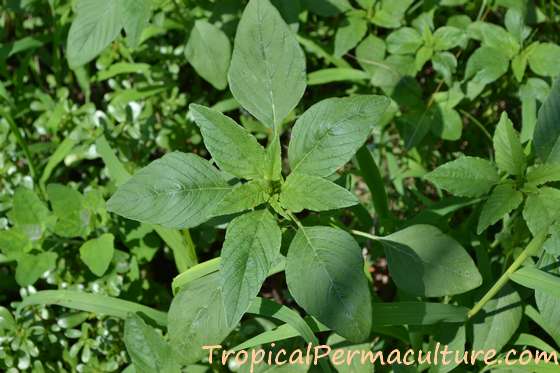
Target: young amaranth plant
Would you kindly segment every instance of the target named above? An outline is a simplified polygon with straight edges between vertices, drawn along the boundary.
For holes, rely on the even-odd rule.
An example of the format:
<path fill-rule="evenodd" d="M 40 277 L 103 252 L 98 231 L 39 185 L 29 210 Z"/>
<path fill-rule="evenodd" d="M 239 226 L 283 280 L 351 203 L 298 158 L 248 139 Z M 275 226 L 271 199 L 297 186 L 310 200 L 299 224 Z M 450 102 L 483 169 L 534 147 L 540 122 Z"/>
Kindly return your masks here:
<path fill-rule="evenodd" d="M 257 296 L 264 281 L 270 273 L 285 270 L 288 289 L 299 306 L 321 323 L 349 341 L 356 342 L 367 340 L 371 333 L 376 314 L 360 248 L 350 233 L 342 229 L 328 226 L 304 226 L 294 214 L 304 210 L 319 211 L 345 208 L 359 203 L 355 195 L 328 179 L 347 163 L 364 143 L 390 103 L 387 97 L 372 95 L 325 99 L 308 108 L 294 123 L 288 149 L 289 173 L 285 176 L 282 169 L 280 134 L 285 119 L 299 102 L 306 88 L 305 60 L 294 34 L 268 0 L 251 0 L 244 11 L 238 27 L 228 78 L 230 90 L 239 104 L 270 130 L 267 147 L 261 146 L 251 134 L 232 119 L 212 109 L 196 104 L 190 104 L 190 114 L 200 129 L 205 145 L 219 169 L 199 155 L 171 152 L 137 172 L 108 200 L 108 210 L 130 219 L 171 228 L 192 228 L 218 216 L 230 215 L 235 216 L 228 224 L 220 258 L 199 264 L 183 274 L 175 284 L 179 290 L 168 313 L 168 331 L 171 344 L 184 365 L 195 362 L 208 353 L 200 346 L 220 344 L 247 313 L 257 313 L 262 301 Z M 354 233 L 381 241 L 386 248 L 390 272 L 398 287 L 413 296 L 438 297 L 463 293 L 479 286 L 482 279 L 472 259 L 458 242 L 429 225 L 415 225 L 382 238 L 362 232 Z M 466 320 L 466 308 L 442 305 L 454 321 Z M 280 252 L 284 232 L 287 228 L 296 230 L 285 257 Z M 403 325 L 402 320 L 388 321 L 395 309 L 382 311 L 388 325 Z M 407 310 L 411 303 L 394 304 Z"/>

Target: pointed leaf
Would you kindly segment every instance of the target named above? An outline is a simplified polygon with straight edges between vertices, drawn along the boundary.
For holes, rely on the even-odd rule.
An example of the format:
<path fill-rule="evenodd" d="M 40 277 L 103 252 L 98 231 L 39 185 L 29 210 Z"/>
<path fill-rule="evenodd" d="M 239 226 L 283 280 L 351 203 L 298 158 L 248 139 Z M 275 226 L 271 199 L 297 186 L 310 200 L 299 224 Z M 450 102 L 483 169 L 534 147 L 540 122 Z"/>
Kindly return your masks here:
<path fill-rule="evenodd" d="M 482 278 L 475 264 L 472 259 L 461 245 L 451 237 L 441 232 L 438 228 L 428 225 L 414 225 L 382 238 L 381 242 L 385 249 L 390 273 L 392 278 L 400 289 L 417 296 L 434 297 L 449 295 L 460 294 L 476 288 L 482 284 Z"/>
<path fill-rule="evenodd" d="M 369 336 L 372 321 L 371 298 L 369 287 L 364 272 L 364 265 L 359 246 L 349 234 L 339 229 L 317 226 L 299 228 L 289 247 L 286 266 L 286 279 L 290 292 L 298 304 L 324 324 L 349 340 L 354 341 L 363 341 Z"/>
<path fill-rule="evenodd" d="M 226 88 L 227 84 L 227 74 L 229 66 L 231 53 L 231 47 L 229 39 L 222 30 L 204 20 L 197 20 L 195 23 L 186 46 L 185 52 L 186 58 L 200 76 L 211 84 L 216 88 L 222 90 Z"/>
<path fill-rule="evenodd" d="M 226 316 L 229 323 L 236 322 L 245 312 L 258 293 L 270 270 L 280 254 L 281 232 L 272 214 L 268 210 L 264 209 L 245 214 L 233 220 L 228 226 L 223 248 L 222 248 L 220 273 L 223 291 Z"/>
<path fill-rule="evenodd" d="M 59 184 L 49 184 L 47 187 L 47 193 L 53 211 L 57 218 L 56 224 L 54 229 L 56 234 L 63 237 L 77 237 L 79 236 L 86 237 L 90 230 L 89 226 L 91 218 L 91 213 L 85 208 L 85 200 L 82 194 L 71 187 Z"/>
<path fill-rule="evenodd" d="M 344 188 L 330 181 L 320 177 L 296 173 L 292 173 L 287 178 L 285 182 L 282 186 L 282 190 L 280 196 L 280 202 L 283 207 L 293 212 L 299 212 L 305 209 L 313 211 L 323 211 L 337 209 L 351 206 L 358 203 L 357 198 L 350 192 Z"/>
<path fill-rule="evenodd" d="M 245 9 L 238 26 L 228 78 L 231 92 L 237 101 L 254 116 L 268 127 L 272 128 L 280 124 L 283 120 L 298 103 L 302 96 L 306 87 L 305 64 L 305 57 L 292 31 L 284 21 L 276 8 L 267 0 L 251 0 Z"/>
<path fill-rule="evenodd" d="M 494 224 L 520 205 L 523 200 L 523 195 L 520 191 L 516 190 L 511 183 L 505 183 L 497 186 L 493 191 L 483 206 L 479 219 L 477 229 L 477 234 L 481 234 L 485 229 Z"/>
<path fill-rule="evenodd" d="M 92 239 L 84 243 L 80 248 L 80 258 L 94 274 L 100 277 L 105 273 L 109 266 L 113 257 L 114 251 L 114 237 L 112 234 L 106 233 L 95 239 Z"/>
<path fill-rule="evenodd" d="M 35 192 L 26 188 L 20 187 L 16 191 L 13 198 L 13 207 L 10 213 L 10 217 L 13 221 L 13 223 L 26 233 L 30 240 L 36 240 L 41 237 L 46 227 L 46 221 L 50 214 L 49 210 L 39 198 Z"/>
<path fill-rule="evenodd" d="M 538 156 L 546 163 L 560 163 L 560 79 L 555 81 L 548 97 L 539 110 L 537 124 L 535 129 L 534 138 L 535 149 Z"/>
<path fill-rule="evenodd" d="M 186 154 L 178 152 L 173 152 L 166 155 L 138 171 L 124 184 L 117 191 L 107 203 L 107 209 L 124 217 L 142 222 L 162 225 L 169 228 L 177 228 L 194 227 L 206 221 L 213 213 L 217 205 L 231 189 L 223 175 L 207 161 L 193 154 Z"/>
<path fill-rule="evenodd" d="M 267 183 L 263 180 L 252 180 L 246 183 L 238 185 L 232 189 L 229 193 L 225 195 L 221 202 L 217 206 L 213 215 L 227 215 L 245 211 L 256 207 L 268 201 L 270 197 Z"/>
<path fill-rule="evenodd" d="M 440 188 L 444 189 L 457 196 L 472 197 L 477 197 L 487 193 L 493 186 L 499 182 L 499 175 L 495 166 L 490 162 L 484 159 L 475 157 L 461 157 L 461 158 L 444 164 L 427 174 L 425 178 Z"/>
<path fill-rule="evenodd" d="M 560 209 L 557 207 L 560 206 L 560 190 L 549 187 L 542 187 L 535 193 L 530 194 L 527 199 L 523 211 L 523 217 L 525 220 L 530 231 L 535 235 L 542 231 L 560 218 Z"/>
<path fill-rule="evenodd" d="M 368 95 L 343 98 L 332 98 L 326 99 L 312 106 L 297 120 L 292 132 L 288 153 L 292 171 L 317 176 L 329 176 L 348 161 L 365 142 L 372 129 L 380 120 L 389 104 L 389 99 L 382 96 Z"/>
<path fill-rule="evenodd" d="M 512 123 L 505 112 L 503 112 L 494 134 L 493 141 L 496 159 L 496 163 L 501 170 L 507 172 L 508 174 L 518 176 L 524 174 L 526 165 L 526 159 L 519 137 L 519 135 L 515 130 Z"/>
<path fill-rule="evenodd" d="M 139 46 L 141 39 L 141 35 L 143 31 L 148 25 L 149 19 L 151 15 L 151 10 L 152 0 L 122 0 L 124 9 L 123 13 L 124 17 L 124 22 L 123 26 L 127 36 L 127 41 L 132 48 L 136 48 Z"/>
<path fill-rule="evenodd" d="M 204 141 L 206 147 L 211 154 L 215 162 L 222 170 L 241 178 L 251 179 L 264 177 L 265 150 L 257 141 L 255 137 L 229 117 L 211 109 L 197 104 L 191 104 L 190 109 L 196 122 L 200 128 Z"/>

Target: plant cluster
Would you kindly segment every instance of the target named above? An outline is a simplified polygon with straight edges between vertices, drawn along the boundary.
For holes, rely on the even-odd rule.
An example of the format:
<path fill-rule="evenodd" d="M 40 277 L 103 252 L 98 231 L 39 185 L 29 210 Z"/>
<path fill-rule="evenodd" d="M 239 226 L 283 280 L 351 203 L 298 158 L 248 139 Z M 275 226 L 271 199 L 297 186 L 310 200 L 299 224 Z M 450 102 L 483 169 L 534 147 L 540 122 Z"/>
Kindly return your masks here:
<path fill-rule="evenodd" d="M 517 367 L 486 367 L 480 358 L 469 365 L 377 365 L 358 364 L 335 366 L 326 359 L 293 366 L 245 365 L 216 351 L 212 360 L 204 346 L 220 345 L 224 351 L 297 349 L 326 343 L 347 350 L 387 351 L 412 349 L 435 352 L 439 344 L 459 351 L 496 349 L 499 360 L 509 348 L 556 352 L 560 345 L 560 94 L 559 4 L 554 1 L 498 0 L 248 0 L 206 1 L 199 0 L 0 0 L 0 278 L 0 370 L 10 372 L 225 372 L 446 372 L 484 371 L 557 372 L 558 365 L 548 361 Z"/>

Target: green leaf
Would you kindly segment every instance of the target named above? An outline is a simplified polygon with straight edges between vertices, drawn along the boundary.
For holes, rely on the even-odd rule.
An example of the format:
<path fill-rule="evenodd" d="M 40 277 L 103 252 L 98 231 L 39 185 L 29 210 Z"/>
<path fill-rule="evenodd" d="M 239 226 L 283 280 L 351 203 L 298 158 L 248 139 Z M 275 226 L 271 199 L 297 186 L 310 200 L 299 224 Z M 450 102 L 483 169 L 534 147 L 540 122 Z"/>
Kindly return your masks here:
<path fill-rule="evenodd" d="M 521 299 L 519 295 L 510 285 L 506 285 L 495 298 L 491 300 L 484 306 L 483 311 L 473 321 L 473 350 L 486 350 L 494 349 L 499 352 L 513 336 L 519 326 L 523 312 Z"/>
<path fill-rule="evenodd" d="M 18 311 L 25 307 L 32 305 L 55 305 L 94 313 L 98 315 L 104 315 L 117 317 L 122 319 L 126 319 L 130 313 L 140 313 L 145 315 L 161 326 L 166 326 L 167 320 L 165 313 L 143 305 L 125 300 L 100 294 L 94 294 L 71 290 L 44 290 L 26 296 L 18 306 Z"/>
<path fill-rule="evenodd" d="M 444 26 L 439 28 L 434 32 L 433 37 L 434 49 L 437 51 L 442 51 L 451 49 L 461 45 L 467 40 L 467 36 L 464 31 L 456 27 L 450 26 Z"/>
<path fill-rule="evenodd" d="M 378 70 L 383 69 L 383 61 L 385 58 L 386 49 L 384 40 L 374 35 L 370 34 L 356 47 L 356 57 L 357 61 L 363 69 L 371 74 L 375 74 Z"/>
<path fill-rule="evenodd" d="M 155 161 L 138 171 L 124 184 L 117 191 L 107 203 L 107 209 L 124 217 L 142 222 L 162 225 L 169 228 L 177 228 L 194 227 L 206 221 L 214 213 L 215 208 L 222 199 L 231 189 L 223 175 L 207 161 L 194 154 L 186 154 L 178 152 L 172 152 Z"/>
<path fill-rule="evenodd" d="M 204 141 L 206 147 L 216 163 L 221 169 L 238 177 L 248 179 L 263 178 L 265 174 L 264 165 L 266 156 L 264 148 L 257 142 L 256 138 L 230 118 L 218 112 L 203 106 L 195 104 L 191 104 L 189 108 L 193 115 L 196 122 L 200 128 Z"/>
<path fill-rule="evenodd" d="M 554 77 L 558 76 L 560 73 L 560 65 L 557 63 L 560 59 L 560 46 L 552 43 L 538 43 L 531 51 L 528 57 L 528 62 L 529 66 L 535 73 L 543 76 Z"/>
<path fill-rule="evenodd" d="M 70 67 L 75 68 L 85 64 L 93 59 L 100 53 L 118 36 L 122 29 L 125 22 L 125 13 L 122 1 L 108 0 L 78 0 L 75 7 L 76 17 L 73 21 L 68 34 L 67 47 L 67 56 Z"/>
<path fill-rule="evenodd" d="M 166 372 L 173 373 L 178 373 L 181 371 L 180 366 L 175 360 L 174 356 L 170 347 L 161 335 L 153 328 L 145 323 L 143 319 L 136 314 L 132 314 L 125 320 L 124 333 L 123 339 L 128 353 L 136 370 L 137 373 Z"/>
<path fill-rule="evenodd" d="M 127 40 L 131 48 L 137 48 L 140 44 L 143 30 L 147 27 L 151 14 L 151 10 L 152 0 L 122 0 L 124 9 L 124 22 L 123 26 L 127 36 Z"/>
<path fill-rule="evenodd" d="M 390 102 L 387 97 L 372 95 L 365 95 L 345 98 L 332 98 L 326 99 L 310 107 L 296 122 L 292 132 L 288 153 L 290 166 L 293 172 L 303 173 L 318 176 L 329 176 L 351 159 L 359 147 L 363 145 L 372 129 L 380 120 Z"/>
<path fill-rule="evenodd" d="M 467 30 L 472 37 L 481 41 L 483 46 L 498 49 L 505 53 L 509 60 L 518 53 L 520 46 L 516 39 L 502 27 L 495 24 L 478 21 L 470 24 Z"/>
<path fill-rule="evenodd" d="M 503 112 L 497 127 L 493 138 L 493 142 L 495 153 L 496 163 L 499 169 L 506 172 L 510 175 L 520 176 L 524 174 L 527 162 L 519 137 L 519 135 L 515 130 L 512 123 L 508 118 L 507 113 Z"/>
<path fill-rule="evenodd" d="M 471 197 L 477 197 L 487 193 L 500 180 L 498 172 L 493 163 L 484 159 L 475 157 L 462 157 L 458 159 L 444 164 L 427 174 L 425 178 L 440 188 L 444 189 L 453 194 L 458 196 Z"/>
<path fill-rule="evenodd" d="M 246 183 L 238 185 L 232 189 L 229 193 L 225 195 L 221 202 L 218 204 L 214 213 L 216 215 L 227 215 L 245 211 L 256 207 L 268 201 L 270 197 L 268 190 L 268 185 L 266 181 L 262 180 L 252 180 Z"/>
<path fill-rule="evenodd" d="M 207 354 L 207 351 L 203 350 L 201 346 L 220 344 L 234 328 L 241 317 L 234 322 L 228 323 L 221 286 L 221 277 L 218 271 L 197 279 L 184 285 L 181 290 L 172 301 L 168 315 L 168 327 L 169 339 L 172 347 L 183 364 L 192 364 Z"/>
<path fill-rule="evenodd" d="M 56 261 L 57 257 L 56 253 L 50 252 L 44 252 L 37 254 L 23 254 L 17 257 L 17 265 L 15 277 L 18 284 L 22 287 L 32 285 L 46 272 L 52 270 L 56 267 Z"/>
<path fill-rule="evenodd" d="M 364 264 L 360 248 L 352 237 L 347 233 L 339 229 L 318 226 L 314 227 L 300 227 L 290 245 L 287 257 L 286 270 L 286 279 L 289 291 L 297 302 L 307 313 L 312 315 L 342 336 L 351 341 L 361 341 L 366 339 L 370 333 L 372 320 L 371 297 L 367 280 L 364 273 Z"/>
<path fill-rule="evenodd" d="M 560 181 L 560 162 L 555 164 L 541 164 L 530 167 L 527 171 L 526 184 L 531 187 L 537 187 L 551 182 Z"/>
<path fill-rule="evenodd" d="M 481 234 L 485 229 L 494 224 L 519 206 L 523 201 L 523 194 L 519 191 L 515 189 L 512 183 L 507 182 L 497 186 L 490 195 L 484 204 L 478 221 L 477 234 Z"/>
<path fill-rule="evenodd" d="M 470 79 L 467 86 L 467 96 L 471 99 L 475 98 L 482 90 L 486 85 L 495 81 L 508 71 L 509 59 L 507 54 L 502 50 L 497 48 L 486 46 L 482 46 L 472 53 L 467 62 L 465 73 L 465 79 Z"/>
<path fill-rule="evenodd" d="M 387 45 L 387 49 L 390 53 L 395 54 L 412 54 L 416 52 L 420 47 L 423 43 L 422 36 L 414 28 L 408 27 L 404 27 L 392 32 L 392 33 L 387 36 L 386 41 Z"/>
<path fill-rule="evenodd" d="M 542 319 L 546 326 L 545 330 L 553 337 L 555 341 L 560 341 L 560 323 L 558 323 L 558 310 L 560 306 L 560 298 L 543 289 L 535 288 L 535 300 Z M 542 271 L 546 271 L 547 274 L 556 278 L 554 279 L 559 279 L 560 273 L 560 269 L 558 266 L 558 261 L 555 256 L 545 252 L 542 255 L 539 262 L 539 266 Z M 558 291 L 555 287 L 553 291 Z"/>
<path fill-rule="evenodd" d="M 21 254 L 30 250 L 31 250 L 32 244 L 30 239 L 26 232 L 21 229 L 22 228 L 15 227 L 5 230 L 0 230 L 0 251 L 10 259 L 15 259 Z"/>
<path fill-rule="evenodd" d="M 560 122 L 560 78 L 554 83 L 549 95 L 541 107 L 538 113 L 538 118 L 534 135 L 534 142 L 537 155 L 546 163 L 560 163 L 560 125 L 557 124 Z"/>
<path fill-rule="evenodd" d="M 280 254 L 281 237 L 282 233 L 271 213 L 264 209 L 245 214 L 231 221 L 228 226 L 221 255 L 220 277 L 223 290 L 226 317 L 230 324 L 238 321 L 248 308 L 257 295 L 270 270 Z"/>
<path fill-rule="evenodd" d="M 509 276 L 511 280 L 521 285 L 534 290 L 538 290 L 544 293 L 560 299 L 560 277 L 532 267 L 523 267 L 518 270 Z"/>
<path fill-rule="evenodd" d="M 130 177 L 130 175 L 123 165 L 116 156 L 108 142 L 106 138 L 102 134 L 96 141 L 96 151 L 102 158 L 104 163 L 108 170 L 110 176 L 115 182 L 117 186 L 120 186 L 126 182 Z"/>
<path fill-rule="evenodd" d="M 413 225 L 381 239 L 381 243 L 384 247 L 391 276 L 398 288 L 416 296 L 435 297 L 449 295 L 460 294 L 476 288 L 482 284 L 482 278 L 475 264 L 472 259 L 461 245 L 451 237 L 441 232 L 438 228 L 428 225 Z"/>
<path fill-rule="evenodd" d="M 435 71 L 442 75 L 442 76 L 448 85 L 452 82 L 453 76 L 456 70 L 457 66 L 457 60 L 455 56 L 451 53 L 447 52 L 440 52 L 435 54 L 432 58 L 432 65 Z"/>
<path fill-rule="evenodd" d="M 227 84 L 227 74 L 230 62 L 231 50 L 230 42 L 228 38 L 222 30 L 204 20 L 197 20 L 192 29 L 185 50 L 185 56 L 198 74 L 216 88 L 222 90 L 226 88 Z"/>
<path fill-rule="evenodd" d="M 276 8 L 267 0 L 251 0 L 245 9 L 238 26 L 228 79 L 231 91 L 236 100 L 248 111 L 265 125 L 271 128 L 276 128 L 298 103 L 303 95 L 306 86 L 305 65 L 305 57 L 292 31 L 284 21 Z"/>
<path fill-rule="evenodd" d="M 20 186 L 16 191 L 13 197 L 13 206 L 9 216 L 13 221 L 14 224 L 26 233 L 30 240 L 38 240 L 42 235 L 45 230 L 47 220 L 50 216 L 50 212 L 43 202 L 39 198 L 35 192 L 29 189 Z"/>
<path fill-rule="evenodd" d="M 358 12 L 354 13 L 351 13 L 345 17 L 341 24 L 336 31 L 334 43 L 334 55 L 337 57 L 341 57 L 356 46 L 365 35 L 367 31 L 367 21 L 363 12 Z"/>
<path fill-rule="evenodd" d="M 560 204 L 560 190 L 549 187 L 542 187 L 535 193 L 529 194 L 523 210 L 523 217 L 525 220 L 529 229 L 533 234 L 537 234 L 560 218 L 560 211 L 558 207 Z"/>
<path fill-rule="evenodd" d="M 5 331 L 15 331 L 17 326 L 16 322 L 10 311 L 6 308 L 2 306 L 0 306 L 0 332 Z"/>
<path fill-rule="evenodd" d="M 321 211 L 332 210 L 352 206 L 358 203 L 357 198 L 350 192 L 344 188 L 330 181 L 320 177 L 296 173 L 292 173 L 287 178 L 285 182 L 282 186 L 280 197 L 280 202 L 283 207 L 293 212 L 299 212 L 305 209 L 313 211 Z"/>
<path fill-rule="evenodd" d="M 461 307 L 447 304 L 423 302 L 395 302 L 393 303 L 374 303 L 372 304 L 374 318 L 373 323 L 377 326 L 408 325 L 429 325 L 443 323 L 466 322 L 468 309 Z"/>
<path fill-rule="evenodd" d="M 90 212 L 86 209 L 84 198 L 81 193 L 68 186 L 57 184 L 49 184 L 47 187 L 47 193 L 53 211 L 57 218 L 56 224 L 54 229 L 55 233 L 63 237 L 76 237 L 80 236 L 85 237 L 89 232 L 89 227 L 91 216 Z"/>
<path fill-rule="evenodd" d="M 95 239 L 92 239 L 84 243 L 80 248 L 80 258 L 94 274 L 100 277 L 105 273 L 109 266 L 113 257 L 114 251 L 114 237 L 111 233 L 106 233 Z"/>

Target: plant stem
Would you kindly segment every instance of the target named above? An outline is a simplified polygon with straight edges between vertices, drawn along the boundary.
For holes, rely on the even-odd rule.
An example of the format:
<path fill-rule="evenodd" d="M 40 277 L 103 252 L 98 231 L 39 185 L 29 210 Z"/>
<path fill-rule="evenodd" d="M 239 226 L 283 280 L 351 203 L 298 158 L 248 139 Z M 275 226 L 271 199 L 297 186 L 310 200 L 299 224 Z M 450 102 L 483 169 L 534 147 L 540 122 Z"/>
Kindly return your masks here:
<path fill-rule="evenodd" d="M 350 232 L 355 235 L 367 238 L 371 240 L 377 241 L 381 239 L 382 239 L 382 237 L 371 234 L 370 234 L 366 232 L 355 230 L 351 230 Z"/>
<path fill-rule="evenodd" d="M 509 280 L 509 276 L 515 272 L 525 261 L 530 256 L 534 255 L 540 250 L 546 239 L 548 232 L 548 228 L 547 228 L 533 238 L 523 251 L 498 280 L 488 291 L 475 305 L 468 313 L 468 319 L 472 318 L 506 285 Z"/>

